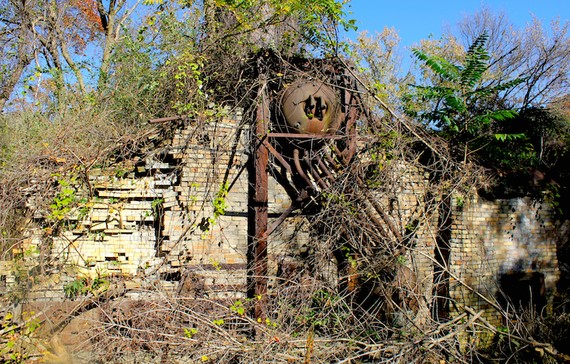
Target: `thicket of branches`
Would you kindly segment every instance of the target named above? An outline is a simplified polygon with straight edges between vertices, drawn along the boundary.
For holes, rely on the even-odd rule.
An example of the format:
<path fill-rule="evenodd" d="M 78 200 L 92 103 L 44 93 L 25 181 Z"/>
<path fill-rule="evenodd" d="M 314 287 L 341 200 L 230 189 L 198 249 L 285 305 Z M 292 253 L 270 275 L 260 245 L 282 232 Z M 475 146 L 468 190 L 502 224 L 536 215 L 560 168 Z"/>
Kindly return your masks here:
<path fill-rule="evenodd" d="M 421 227 L 450 212 L 450 197 L 459 190 L 516 195 L 531 193 L 554 204 L 562 202 L 568 180 L 568 118 L 567 93 L 570 50 L 566 23 L 554 23 L 548 47 L 541 43 L 543 31 L 538 23 L 519 33 L 520 37 L 509 42 L 497 35 L 511 30 L 504 17 L 483 11 L 459 24 L 467 50 L 456 37 L 422 43 L 414 53 L 420 63 L 417 71 L 405 77 L 398 75 L 397 34 L 389 29 L 371 39 L 363 35 L 353 44 L 339 42 L 340 33 L 355 24 L 347 19 L 340 1 L 192 1 L 180 3 L 148 1 L 144 5 L 122 1 L 40 2 L 1 0 L 2 47 L 11 50 L 2 61 L 0 135 L 1 248 L 3 260 L 26 238 L 25 232 L 33 216 L 48 216 L 63 175 L 73 175 L 74 188 L 84 188 L 90 170 L 152 152 L 154 135 L 168 136 L 169 125 L 149 125 L 148 119 L 179 115 L 214 123 L 223 107 L 251 109 L 257 96 L 256 60 L 268 49 L 282 58 L 332 58 L 354 76 L 362 104 L 360 131 L 367 141 L 335 183 L 316 197 L 320 208 L 309 216 L 314 247 L 305 253 L 305 266 L 269 299 L 267 321 L 257 322 L 248 315 L 253 300 L 220 301 L 164 295 L 164 291 L 148 283 L 149 300 L 124 302 L 111 295 L 89 293 L 84 302 L 101 313 L 89 335 L 88 349 L 105 362 L 121 362 L 126 352 L 142 362 L 197 361 L 234 362 L 296 361 L 309 362 L 401 362 L 543 361 L 567 360 L 560 338 L 567 334 L 567 314 L 545 318 L 535 312 L 516 314 L 502 311 L 492 297 L 485 297 L 510 324 L 506 329 L 494 326 L 468 307 L 448 321 L 429 313 L 439 301 L 436 294 L 429 303 L 417 289 L 415 279 L 403 262 L 416 250 L 415 237 Z M 405 216 L 396 207 L 403 163 L 429 175 L 429 187 L 417 211 Z M 47 219 L 43 227 L 57 232 L 66 216 Z M 438 273 L 449 278 L 448 267 L 437 257 L 431 257 Z M 24 335 L 27 325 L 2 329 L 2 335 Z M 509 185 L 509 176 L 526 176 L 526 182 L 515 188 Z M 100 58 L 91 64 L 85 60 L 92 51 Z M 485 352 L 479 344 L 483 337 L 490 338 Z M 67 27 L 71 18 L 86 26 Z M 331 258 L 339 263 L 329 276 Z"/>

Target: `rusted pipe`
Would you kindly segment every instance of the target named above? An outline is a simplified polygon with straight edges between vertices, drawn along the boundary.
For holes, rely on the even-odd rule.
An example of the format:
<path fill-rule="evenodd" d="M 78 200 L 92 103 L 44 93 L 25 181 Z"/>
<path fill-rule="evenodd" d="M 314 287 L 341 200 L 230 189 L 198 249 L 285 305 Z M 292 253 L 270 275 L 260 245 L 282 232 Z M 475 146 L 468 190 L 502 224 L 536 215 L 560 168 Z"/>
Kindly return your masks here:
<path fill-rule="evenodd" d="M 326 174 L 329 179 L 329 180 L 334 181 L 334 177 L 333 175 L 325 164 L 322 160 L 320 156 L 317 154 L 315 158 L 321 170 L 322 171 Z"/>
<path fill-rule="evenodd" d="M 317 170 L 313 167 L 313 163 L 312 165 L 313 160 L 309 158 L 308 154 L 304 154 L 304 160 L 307 165 L 309 169 L 309 171 L 315 180 L 318 185 L 323 189 L 327 189 L 328 185 L 324 182 Z"/>
<path fill-rule="evenodd" d="M 294 164 L 298 173 L 301 177 L 307 184 L 310 189 L 313 185 L 311 181 L 308 177 L 303 170 L 300 162 L 299 153 L 299 149 L 295 148 L 293 151 Z"/>
<path fill-rule="evenodd" d="M 345 99 L 348 99 L 347 106 L 347 120 L 345 128 L 346 132 L 346 136 L 348 139 L 347 144 L 347 148 L 342 152 L 345 165 L 349 165 L 348 164 L 354 155 L 356 150 L 356 120 L 358 117 L 358 109 L 356 103 L 356 99 L 353 93 L 346 89 L 344 92 Z"/>

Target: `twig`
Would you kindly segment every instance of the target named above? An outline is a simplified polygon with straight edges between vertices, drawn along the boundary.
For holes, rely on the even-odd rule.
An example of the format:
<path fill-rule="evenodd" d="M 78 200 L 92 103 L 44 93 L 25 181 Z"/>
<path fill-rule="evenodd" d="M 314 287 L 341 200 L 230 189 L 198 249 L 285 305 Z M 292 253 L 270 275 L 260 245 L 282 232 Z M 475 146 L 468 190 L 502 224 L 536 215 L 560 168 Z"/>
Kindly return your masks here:
<path fill-rule="evenodd" d="M 345 68 L 358 83 L 363 87 L 364 87 L 368 94 L 374 98 L 380 105 L 383 108 L 395 119 L 399 122 L 411 133 L 442 159 L 448 161 L 442 153 L 429 142 L 424 138 L 419 135 L 407 122 L 403 117 L 398 115 L 369 88 L 340 57 L 338 59 Z"/>

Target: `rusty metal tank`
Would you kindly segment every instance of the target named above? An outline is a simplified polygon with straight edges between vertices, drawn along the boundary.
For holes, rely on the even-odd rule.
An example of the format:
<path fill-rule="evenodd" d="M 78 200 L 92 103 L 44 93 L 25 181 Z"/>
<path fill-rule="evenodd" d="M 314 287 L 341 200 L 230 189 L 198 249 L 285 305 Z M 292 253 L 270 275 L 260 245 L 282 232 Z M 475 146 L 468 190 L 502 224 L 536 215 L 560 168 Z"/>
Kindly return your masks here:
<path fill-rule="evenodd" d="M 304 80 L 298 80 L 289 86 L 282 94 L 279 103 L 285 124 L 284 129 L 289 132 L 324 135 L 329 134 L 333 134 L 339 129 L 341 122 L 341 109 L 337 94 L 333 89 L 322 82 L 318 81 Z"/>

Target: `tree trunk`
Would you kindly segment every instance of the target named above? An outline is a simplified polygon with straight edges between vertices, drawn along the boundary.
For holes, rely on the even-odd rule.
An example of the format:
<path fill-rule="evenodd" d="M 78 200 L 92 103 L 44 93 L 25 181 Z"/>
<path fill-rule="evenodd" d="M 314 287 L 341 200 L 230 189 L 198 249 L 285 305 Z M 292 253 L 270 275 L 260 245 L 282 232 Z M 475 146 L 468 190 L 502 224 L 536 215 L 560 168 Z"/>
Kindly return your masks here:
<path fill-rule="evenodd" d="M 98 89 L 105 87 L 107 83 L 111 65 L 111 59 L 113 48 L 117 42 L 119 37 L 120 27 L 123 22 L 137 6 L 138 2 L 129 10 L 125 12 L 122 16 L 119 16 L 119 12 L 124 8 L 126 0 L 110 0 L 108 8 L 106 10 L 102 0 L 97 0 L 98 9 L 105 36 L 105 43 L 103 49 L 103 53 L 99 72 Z"/>
<path fill-rule="evenodd" d="M 22 1 L 19 3 L 11 3 L 12 7 L 17 8 L 16 20 L 19 24 L 17 47 L 15 62 L 11 69 L 10 75 L 4 83 L 0 87 L 0 112 L 3 112 L 5 106 L 21 77 L 24 71 L 31 61 L 31 58 L 28 53 L 28 47 L 30 43 L 30 40 L 27 35 L 27 29 L 31 26 L 26 1 Z"/>

